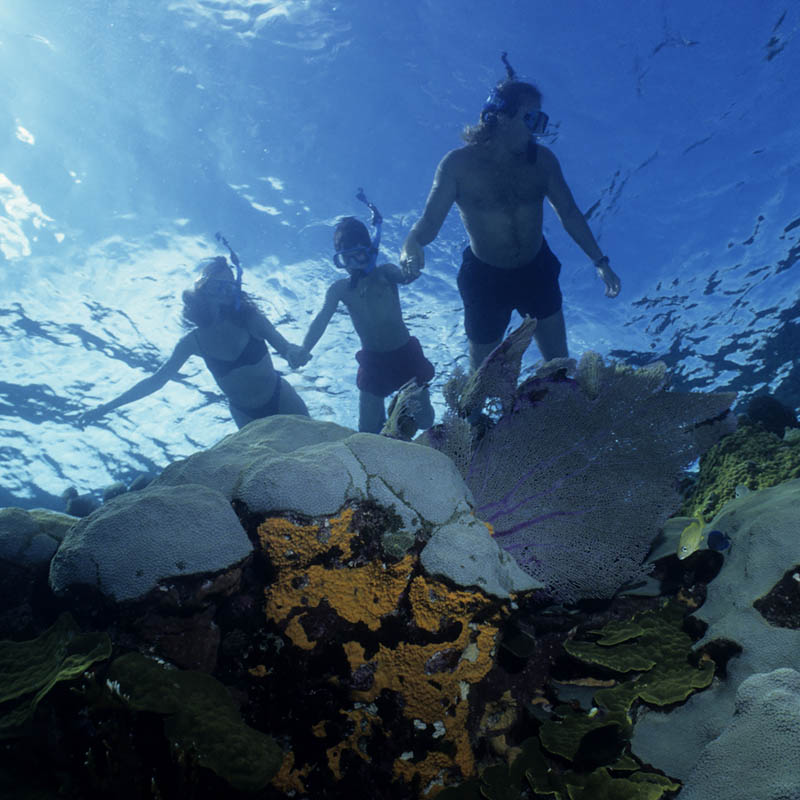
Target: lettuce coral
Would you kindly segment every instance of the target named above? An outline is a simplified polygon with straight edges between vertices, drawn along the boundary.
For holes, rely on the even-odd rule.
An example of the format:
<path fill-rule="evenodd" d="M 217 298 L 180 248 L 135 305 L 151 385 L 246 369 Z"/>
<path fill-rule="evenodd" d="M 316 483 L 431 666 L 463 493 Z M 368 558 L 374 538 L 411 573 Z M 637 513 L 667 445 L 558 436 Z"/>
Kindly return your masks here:
<path fill-rule="evenodd" d="M 73 679 L 84 673 L 94 662 L 108 658 L 111 653 L 111 641 L 106 633 L 82 633 L 69 613 L 63 613 L 55 624 L 34 640 L 20 642 L 6 641 L 0 642 L 0 707 L 2 711 L 0 718 L 0 739 L 19 735 L 34 713 L 39 703 L 57 682 Z"/>

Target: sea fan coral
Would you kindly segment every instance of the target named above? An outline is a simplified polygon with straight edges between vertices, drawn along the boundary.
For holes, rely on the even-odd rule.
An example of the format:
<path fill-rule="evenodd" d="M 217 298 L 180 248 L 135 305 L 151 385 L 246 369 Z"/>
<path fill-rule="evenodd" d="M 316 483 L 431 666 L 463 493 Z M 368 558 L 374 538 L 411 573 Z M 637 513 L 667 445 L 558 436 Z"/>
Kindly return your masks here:
<path fill-rule="evenodd" d="M 476 514 L 492 526 L 500 545 L 513 554 L 524 569 L 547 585 L 555 598 L 565 602 L 612 596 L 623 585 L 643 579 L 648 570 L 642 565 L 651 542 L 664 522 L 680 505 L 677 483 L 680 471 L 701 454 L 698 425 L 708 432 L 713 420 L 724 417 L 736 395 L 729 393 L 681 393 L 665 391 L 666 371 L 662 363 L 639 369 L 620 364 L 605 364 L 597 354 L 586 354 L 577 369 L 576 380 L 565 376 L 563 371 L 527 379 L 516 389 L 512 406 L 476 445 L 464 475 L 476 499 Z M 717 425 L 717 437 L 731 428 Z"/>

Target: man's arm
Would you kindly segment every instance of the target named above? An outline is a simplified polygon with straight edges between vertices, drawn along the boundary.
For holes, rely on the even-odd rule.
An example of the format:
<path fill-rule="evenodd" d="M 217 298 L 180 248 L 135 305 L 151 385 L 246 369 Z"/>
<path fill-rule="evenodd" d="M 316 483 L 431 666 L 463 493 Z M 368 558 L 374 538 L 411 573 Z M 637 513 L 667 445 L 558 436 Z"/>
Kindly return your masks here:
<path fill-rule="evenodd" d="M 599 275 L 606 285 L 606 295 L 613 298 L 619 294 L 621 284 L 619 278 L 610 267 L 608 259 L 602 252 L 583 214 L 578 207 L 565 180 L 558 160 L 549 149 L 539 146 L 539 152 L 547 172 L 547 185 L 546 196 L 566 231 L 593 262 Z"/>
<path fill-rule="evenodd" d="M 191 332 L 180 339 L 169 358 L 156 372 L 140 381 L 114 399 L 80 415 L 77 422 L 81 427 L 94 422 L 109 412 L 121 406 L 143 398 L 159 390 L 171 379 L 177 377 L 179 370 L 190 356 L 196 353 L 195 334 Z"/>
<path fill-rule="evenodd" d="M 449 211 L 457 196 L 457 183 L 454 164 L 458 151 L 450 151 L 438 165 L 422 216 L 412 227 L 401 250 L 400 265 L 408 280 L 414 280 L 424 266 L 424 247 L 435 239 Z"/>

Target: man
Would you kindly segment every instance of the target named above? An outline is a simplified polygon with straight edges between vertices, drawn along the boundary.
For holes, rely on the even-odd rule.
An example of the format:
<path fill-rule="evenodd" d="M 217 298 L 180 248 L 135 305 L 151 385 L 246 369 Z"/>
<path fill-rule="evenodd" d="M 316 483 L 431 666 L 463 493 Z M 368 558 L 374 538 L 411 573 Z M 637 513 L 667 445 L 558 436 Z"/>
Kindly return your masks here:
<path fill-rule="evenodd" d="M 476 126 L 467 127 L 462 135 L 467 145 L 448 153 L 439 163 L 422 217 L 413 226 L 403 246 L 400 263 L 408 280 L 417 277 L 424 264 L 424 246 L 434 240 L 452 204 L 456 203 L 470 241 L 457 279 L 464 306 L 466 331 L 469 342 L 471 367 L 473 371 L 501 341 L 513 310 L 538 318 L 535 340 L 545 360 L 568 356 L 561 294 L 558 282 L 560 263 L 549 249 L 542 232 L 543 202 L 546 197 L 558 215 L 564 228 L 592 261 L 609 297 L 618 296 L 621 282 L 600 249 L 563 176 L 558 160 L 549 149 L 536 143 L 534 136 L 544 133 L 548 117 L 541 110 L 541 93 L 534 85 L 517 80 L 506 61 L 509 76 L 492 91 Z"/>

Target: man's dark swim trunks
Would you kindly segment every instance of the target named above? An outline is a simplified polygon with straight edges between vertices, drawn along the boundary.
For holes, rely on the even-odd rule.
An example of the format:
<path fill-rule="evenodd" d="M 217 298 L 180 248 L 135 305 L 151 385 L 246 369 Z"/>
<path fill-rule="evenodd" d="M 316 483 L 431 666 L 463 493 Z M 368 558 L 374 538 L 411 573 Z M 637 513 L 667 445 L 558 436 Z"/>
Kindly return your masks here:
<path fill-rule="evenodd" d="M 429 381 L 433 378 L 435 371 L 431 362 L 425 357 L 418 339 L 411 336 L 406 344 L 392 351 L 382 352 L 363 350 L 356 352 L 356 358 L 359 364 L 357 383 L 359 389 L 381 397 L 387 397 L 413 377 L 421 384 Z"/>
<path fill-rule="evenodd" d="M 477 344 L 488 344 L 502 338 L 509 323 L 512 311 L 517 310 L 522 317 L 527 314 L 539 319 L 550 316 L 561 309 L 562 297 L 558 281 L 561 265 L 543 238 L 541 247 L 533 261 L 521 267 L 509 269 L 495 267 L 479 260 L 468 246 L 464 251 L 457 281 L 464 305 L 466 334 L 469 340 Z"/>

